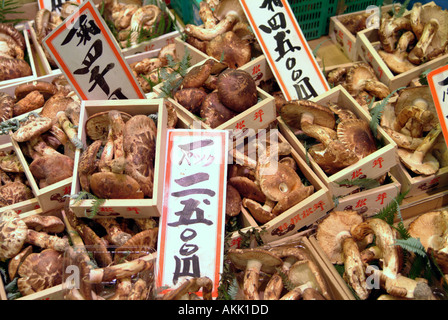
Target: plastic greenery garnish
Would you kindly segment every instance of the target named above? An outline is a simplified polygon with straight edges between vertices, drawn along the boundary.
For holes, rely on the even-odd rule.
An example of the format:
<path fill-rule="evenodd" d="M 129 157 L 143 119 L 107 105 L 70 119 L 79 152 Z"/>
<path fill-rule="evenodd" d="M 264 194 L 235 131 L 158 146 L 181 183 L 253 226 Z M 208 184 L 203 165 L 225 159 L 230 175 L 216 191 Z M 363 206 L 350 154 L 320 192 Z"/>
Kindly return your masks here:
<path fill-rule="evenodd" d="M 174 58 L 170 55 L 167 56 L 167 66 L 160 69 L 160 77 L 162 81 L 161 88 L 160 87 L 161 92 L 158 96 L 158 98 L 172 97 L 173 92 L 180 84 L 187 73 L 189 68 L 191 65 L 191 56 L 189 53 L 188 49 L 186 49 L 184 55 L 180 61 L 175 61 Z M 167 72 L 170 68 L 173 72 Z"/>
<path fill-rule="evenodd" d="M 1 0 L 0 3 L 0 23 L 9 23 L 16 24 L 21 22 L 25 20 L 21 19 L 6 19 L 6 15 L 11 14 L 21 14 L 25 13 L 22 11 L 18 11 L 16 10 L 20 8 L 23 6 L 16 1 L 17 0 Z"/>
<path fill-rule="evenodd" d="M 74 204 L 76 204 L 81 201 L 86 200 L 94 200 L 89 214 L 88 214 L 86 210 L 86 216 L 87 218 L 91 218 L 95 217 L 98 213 L 101 206 L 105 203 L 106 199 L 101 199 L 94 195 L 84 190 L 77 193 L 78 194 L 69 195 L 65 195 L 75 200 Z"/>

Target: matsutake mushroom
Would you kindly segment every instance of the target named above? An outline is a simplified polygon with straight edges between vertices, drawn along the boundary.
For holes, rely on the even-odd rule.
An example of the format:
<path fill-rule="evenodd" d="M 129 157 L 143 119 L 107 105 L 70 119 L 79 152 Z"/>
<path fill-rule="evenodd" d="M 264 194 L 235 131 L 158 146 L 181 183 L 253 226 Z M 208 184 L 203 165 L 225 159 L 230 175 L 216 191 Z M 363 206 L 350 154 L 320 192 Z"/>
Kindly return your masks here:
<path fill-rule="evenodd" d="M 34 293 L 53 287 L 62 283 L 63 258 L 62 253 L 52 249 L 46 249 L 39 253 L 32 253 L 27 256 L 18 269 L 19 278 L 17 283 L 18 288 L 22 295 L 28 295 Z"/>
<path fill-rule="evenodd" d="M 327 217 L 319 223 L 316 233 L 316 238 L 320 246 L 327 256 L 331 263 L 336 264 L 343 264 L 345 268 L 344 278 L 350 285 L 362 301 L 369 297 L 369 291 L 366 280 L 365 267 L 361 259 L 360 248 L 351 234 L 351 229 L 359 224 L 363 222 L 363 217 L 355 211 L 346 210 L 344 211 L 331 211 Z"/>
<path fill-rule="evenodd" d="M 411 13 L 414 17 L 411 21 L 411 27 L 416 36 L 418 41 L 409 53 L 408 58 L 411 62 L 418 65 L 446 53 L 448 41 L 448 10 L 443 10 L 440 6 L 434 5 L 430 5 L 422 6 L 418 4 L 412 8 Z"/>
<path fill-rule="evenodd" d="M 164 294 L 161 300 L 197 300 L 198 296 L 194 293 L 201 289 L 203 300 L 212 300 L 213 283 L 211 279 L 207 277 L 200 277 L 198 278 L 193 278 L 184 280 L 180 285 Z"/>
<path fill-rule="evenodd" d="M 381 286 L 385 288 L 388 294 L 395 296 L 411 299 L 416 299 L 433 300 L 434 296 L 430 288 L 426 282 L 422 281 L 418 281 L 404 276 L 400 273 L 403 261 L 402 253 L 399 246 L 395 245 L 396 235 L 396 230 L 391 227 L 386 221 L 378 218 L 369 218 L 351 229 L 351 233 L 354 239 L 360 241 L 370 234 L 375 234 L 375 245 L 378 249 L 377 257 L 382 261 L 382 270 L 373 270 L 373 273 L 379 275 Z"/>
<path fill-rule="evenodd" d="M 396 48 L 393 52 L 389 52 L 385 50 L 378 50 L 378 53 L 390 70 L 396 74 L 400 74 L 410 70 L 414 68 L 415 64 L 411 63 L 408 58 L 408 49 L 415 41 L 415 35 L 411 31 L 407 31 L 399 38 L 398 43 Z"/>
<path fill-rule="evenodd" d="M 284 262 L 278 256 L 273 253 L 263 249 L 252 248 L 250 249 L 229 249 L 227 256 L 234 267 L 240 270 L 244 270 L 244 281 L 243 285 L 244 297 L 248 300 L 260 300 L 259 289 L 259 282 L 260 272 L 271 274 L 275 273 L 275 267 L 279 266 Z"/>
<path fill-rule="evenodd" d="M 18 214 L 13 210 L 7 210 L 0 213 L 0 261 L 4 261 L 13 257 L 20 252 L 26 240 L 28 227 L 26 226 L 25 222 L 21 220 Z"/>

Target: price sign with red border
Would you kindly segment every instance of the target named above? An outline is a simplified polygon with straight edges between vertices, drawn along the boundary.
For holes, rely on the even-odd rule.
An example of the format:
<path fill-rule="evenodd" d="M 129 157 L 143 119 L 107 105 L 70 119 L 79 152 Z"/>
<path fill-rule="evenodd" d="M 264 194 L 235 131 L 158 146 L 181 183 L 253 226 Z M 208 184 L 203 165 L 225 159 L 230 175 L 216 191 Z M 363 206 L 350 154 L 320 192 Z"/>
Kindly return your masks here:
<path fill-rule="evenodd" d="M 91 1 L 89 0 L 80 5 L 78 9 L 44 39 L 44 45 L 76 91 L 82 100 L 108 100 L 131 99 L 145 99 L 145 96 L 129 66 L 126 62 L 116 41 L 106 24 Z"/>
<path fill-rule="evenodd" d="M 301 30 L 289 5 L 288 1 L 284 0 L 272 1 L 239 0 L 251 26 L 254 31 L 262 50 L 281 89 L 287 100 L 298 99 L 311 99 L 329 90 L 329 86 Z"/>
<path fill-rule="evenodd" d="M 448 138 L 448 128 L 447 124 L 448 118 L 448 65 L 442 67 L 432 71 L 427 75 L 428 85 L 429 85 L 434 102 L 437 112 L 439 120 L 445 140 L 447 144 Z"/>
<path fill-rule="evenodd" d="M 38 0 L 39 9 L 46 9 L 50 11 L 54 11 L 59 12 L 61 7 L 64 2 L 73 2 L 73 0 Z M 82 2 L 82 0 L 74 0 L 79 4 L 83 3 Z"/>
<path fill-rule="evenodd" d="M 193 278 L 208 277 L 213 283 L 212 297 L 217 298 L 219 281 L 223 263 L 224 235 L 226 196 L 226 190 L 228 130 L 189 130 L 177 129 L 168 131 L 167 144 L 167 151 L 162 212 L 159 225 L 157 276 L 156 284 L 158 288 L 164 288 L 162 294 L 179 286 L 186 280 Z"/>

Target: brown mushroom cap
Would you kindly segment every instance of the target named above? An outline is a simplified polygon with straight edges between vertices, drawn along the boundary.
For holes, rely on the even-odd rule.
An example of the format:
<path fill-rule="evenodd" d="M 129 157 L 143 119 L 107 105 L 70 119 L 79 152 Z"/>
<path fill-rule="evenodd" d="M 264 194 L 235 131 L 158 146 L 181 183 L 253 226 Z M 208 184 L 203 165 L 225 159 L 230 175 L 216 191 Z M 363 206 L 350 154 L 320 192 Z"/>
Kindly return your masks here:
<path fill-rule="evenodd" d="M 93 140 L 99 140 L 106 141 L 109 133 L 109 128 L 110 122 L 109 111 L 105 111 L 103 112 L 96 113 L 88 117 L 85 126 L 85 130 L 88 137 Z M 130 114 L 120 111 L 121 116 L 124 122 L 126 122 L 132 117 Z"/>
<path fill-rule="evenodd" d="M 140 188 L 140 186 L 136 180 L 126 174 L 118 174 L 111 172 L 97 172 L 92 175 L 90 181 L 90 187 L 93 194 L 102 199 L 143 199 L 144 195 Z"/>
<path fill-rule="evenodd" d="M 19 78 L 32 75 L 32 70 L 30 66 L 26 61 L 22 59 L 18 59 L 3 57 L 0 56 L 0 81 L 8 80 L 13 79 Z"/>
<path fill-rule="evenodd" d="M 17 45 L 23 50 L 27 49 L 26 48 L 26 45 L 24 37 L 22 33 L 13 26 L 15 25 L 8 23 L 0 23 L 0 34 L 4 34 L 7 38 L 8 37 L 12 38 Z"/>
<path fill-rule="evenodd" d="M 229 68 L 236 69 L 241 67 L 250 62 L 252 55 L 251 46 L 248 40 L 242 39 L 236 35 L 233 31 L 228 31 L 223 34 L 217 36 L 208 42 L 206 49 L 206 54 L 228 65 Z"/>
<path fill-rule="evenodd" d="M 63 221 L 59 217 L 50 215 L 42 216 L 44 215 L 31 215 L 26 217 L 22 218 L 28 228 L 35 230 L 40 232 L 40 231 L 48 233 L 62 233 L 65 229 L 65 225 Z"/>
<path fill-rule="evenodd" d="M 17 131 L 12 134 L 13 139 L 18 142 L 24 142 L 29 140 L 34 137 L 38 136 L 47 131 L 51 128 L 52 124 L 52 119 L 45 117 L 36 117 L 38 118 L 31 119 L 17 130 Z"/>
<path fill-rule="evenodd" d="M 31 245 L 29 245 L 19 253 L 13 258 L 10 259 L 8 265 L 8 274 L 10 279 L 14 279 L 17 275 L 18 270 L 23 261 L 24 261 L 29 254 L 31 254 L 33 249 Z"/>
<path fill-rule="evenodd" d="M 45 100 L 47 100 L 58 92 L 57 87 L 53 84 L 49 82 L 37 80 L 31 82 L 25 83 L 18 85 L 15 89 L 15 93 L 16 101 L 18 101 L 22 99 L 31 92 L 33 91 L 37 91 L 41 93 L 44 97 Z"/>
<path fill-rule="evenodd" d="M 275 272 L 275 267 L 281 265 L 283 261 L 275 254 L 263 249 L 252 248 L 250 249 L 230 249 L 227 256 L 236 268 L 241 270 L 245 270 L 247 266 L 250 261 L 260 261 L 261 265 L 260 271 L 271 274 Z"/>
<path fill-rule="evenodd" d="M 0 92 L 0 122 L 2 122 L 11 119 L 13 116 L 13 114 L 14 98 L 8 94 L 4 92 Z"/>
<path fill-rule="evenodd" d="M 421 244 L 424 246 L 425 250 L 432 248 L 437 251 L 443 248 L 444 242 L 443 236 L 448 228 L 448 212 L 444 211 L 431 211 L 420 215 L 416 218 L 409 224 L 408 231 L 411 237 L 420 239 Z"/>
<path fill-rule="evenodd" d="M 297 188 L 293 190 L 286 196 L 278 201 L 276 205 L 274 207 L 272 211 L 273 214 L 278 215 L 287 210 L 291 208 L 311 195 L 314 191 L 314 186 L 310 185 L 312 186 L 309 186 Z"/>
<path fill-rule="evenodd" d="M 305 100 L 292 100 L 281 107 L 280 113 L 281 117 L 289 127 L 297 129 L 301 129 L 302 115 L 309 115 L 313 120 L 313 124 L 333 129 L 335 126 L 336 122 L 334 114 L 328 107 L 322 106 L 317 103 L 311 101 Z"/>
<path fill-rule="evenodd" d="M 219 100 L 218 93 L 214 91 L 205 96 L 204 100 L 202 102 L 199 112 L 200 117 L 205 120 L 203 121 L 212 128 L 215 128 L 231 119 L 237 115 L 234 111 L 228 108 Z"/>
<path fill-rule="evenodd" d="M 115 250 L 114 261 L 117 264 L 125 262 L 134 260 L 140 257 L 145 256 L 155 251 L 158 233 L 158 228 L 153 228 L 151 229 L 145 230 L 138 233 L 131 238 L 122 245 Z"/>
<path fill-rule="evenodd" d="M 227 184 L 226 199 L 226 216 L 233 217 L 237 215 L 241 212 L 242 200 L 240 194 L 237 189 L 230 184 Z"/>
<path fill-rule="evenodd" d="M 265 165 L 259 166 L 256 171 L 256 178 L 259 184 L 260 188 L 267 198 L 273 201 L 279 201 L 290 194 L 291 191 L 302 186 L 301 180 L 297 173 L 289 166 L 280 162 L 274 163 L 271 161 Z M 276 170 L 273 170 L 273 165 L 277 165 Z"/>
<path fill-rule="evenodd" d="M 53 287 L 62 283 L 63 257 L 61 253 L 53 249 L 46 249 L 39 253 L 32 253 L 24 260 L 19 268 L 18 272 L 20 276 L 17 283 L 19 290 L 23 295 L 27 295 L 44 290 L 45 289 Z"/>
<path fill-rule="evenodd" d="M 60 154 L 56 154 L 52 155 L 45 155 L 36 159 L 30 164 L 29 168 L 35 179 L 39 180 L 39 187 L 42 188 L 68 178 L 72 177 L 73 173 L 74 161 L 73 159 L 67 156 Z"/>
<path fill-rule="evenodd" d="M 25 184 L 19 181 L 14 181 L 1 186 L 0 187 L 0 204 L 4 206 L 13 204 L 17 203 L 34 198 L 34 195 L 31 189 Z"/>
<path fill-rule="evenodd" d="M 198 88 L 202 86 L 209 77 L 211 73 L 213 65 L 215 64 L 215 59 L 207 59 L 202 65 L 196 66 L 189 70 L 185 76 L 182 80 L 181 87 L 184 88 Z"/>
<path fill-rule="evenodd" d="M 182 88 L 175 92 L 173 97 L 175 101 L 194 114 L 197 114 L 200 110 L 204 100 L 206 98 L 207 94 L 203 89 L 199 88 Z"/>
<path fill-rule="evenodd" d="M 266 205 L 262 205 L 258 202 L 248 198 L 243 198 L 242 203 L 244 207 L 248 209 L 253 218 L 260 224 L 264 224 L 275 218 L 277 215 L 271 212 L 272 208 L 268 206 L 267 208 Z"/>
<path fill-rule="evenodd" d="M 377 150 L 376 143 L 372 133 L 368 122 L 364 120 L 360 119 L 352 119 L 350 120 L 345 120 L 338 124 L 337 130 L 337 134 L 339 139 L 346 147 L 348 149 L 352 151 L 361 159 L 374 152 Z"/>
<path fill-rule="evenodd" d="M 239 113 L 244 111 L 256 104 L 258 100 L 258 96 L 255 82 L 252 77 L 248 72 L 242 70 L 226 69 L 218 75 L 217 88 L 219 100 L 227 107 L 232 110 Z"/>
<path fill-rule="evenodd" d="M 68 108 L 75 109 L 79 107 L 75 106 L 80 104 L 76 101 L 69 97 L 67 97 L 57 94 L 48 99 L 43 106 L 40 115 L 43 117 L 47 117 L 52 119 L 56 119 L 56 114 L 60 111 L 64 111 L 68 109 Z"/>
<path fill-rule="evenodd" d="M 123 140 L 124 142 L 124 150 L 126 158 L 125 172 L 137 182 L 140 186 L 141 190 L 146 197 L 151 197 L 153 192 L 154 178 L 154 168 L 156 140 L 157 134 L 157 128 L 155 122 L 149 117 L 145 115 L 138 115 L 132 117 L 125 125 Z"/>
<path fill-rule="evenodd" d="M 82 190 L 88 191 L 90 190 L 89 183 L 89 175 L 95 172 L 98 166 L 97 161 L 97 155 L 100 148 L 102 144 L 102 140 L 96 140 L 85 149 L 82 153 L 79 159 L 78 166 L 78 171 L 80 183 Z"/>
<path fill-rule="evenodd" d="M 18 214 L 13 210 L 7 210 L 0 213 L 0 262 L 13 257 L 20 252 L 25 242 L 27 235 L 27 231 L 28 229 L 26 225 L 20 218 Z"/>
<path fill-rule="evenodd" d="M 107 249 L 105 241 L 98 236 L 89 226 L 85 225 L 80 225 L 76 227 L 76 230 L 80 235 L 88 250 L 89 250 L 93 253 L 93 257 L 100 267 L 105 267 L 111 265 L 113 261 L 110 251 Z"/>
<path fill-rule="evenodd" d="M 259 187 L 254 181 L 247 177 L 243 176 L 238 176 L 234 177 L 231 177 L 228 182 L 231 185 L 238 190 L 239 194 L 244 198 L 249 198 L 258 202 L 264 202 L 266 199 L 266 197 Z"/>
<path fill-rule="evenodd" d="M 333 211 L 328 214 L 326 218 L 319 223 L 316 234 L 316 238 L 319 244 L 329 259 L 332 264 L 342 264 L 343 262 L 342 240 L 346 237 L 351 237 L 350 232 L 351 228 L 363 222 L 363 218 L 357 211 L 351 210 L 347 210 L 343 211 Z"/>

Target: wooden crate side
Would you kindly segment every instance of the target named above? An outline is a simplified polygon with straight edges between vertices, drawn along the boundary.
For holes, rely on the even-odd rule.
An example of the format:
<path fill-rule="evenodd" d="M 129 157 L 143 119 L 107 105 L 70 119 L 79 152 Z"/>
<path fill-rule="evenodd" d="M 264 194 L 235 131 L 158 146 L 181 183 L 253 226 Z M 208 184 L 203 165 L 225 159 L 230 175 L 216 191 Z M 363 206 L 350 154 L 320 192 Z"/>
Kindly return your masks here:
<path fill-rule="evenodd" d="M 150 199 L 107 199 L 101 206 L 97 215 L 92 216 L 91 209 L 94 200 L 83 200 L 77 201 L 70 199 L 70 207 L 77 217 L 83 217 L 98 218 L 106 216 L 118 216 L 127 218 L 146 217 L 158 217 L 162 211 L 163 189 L 163 176 L 166 154 L 166 141 L 167 131 L 166 126 L 167 112 L 162 99 L 156 99 L 148 100 L 144 100 L 84 101 L 81 107 L 80 123 L 83 129 L 89 115 L 99 112 L 114 110 L 124 111 L 132 115 L 143 114 L 153 114 L 158 113 L 155 163 L 154 172 L 154 184 L 153 197 Z M 77 149 L 75 157 L 74 177 L 71 187 L 71 195 L 73 196 L 81 191 L 78 175 L 78 164 L 81 151 Z M 81 129 L 78 133 L 78 137 L 86 144 L 86 137 L 85 130 Z"/>
<path fill-rule="evenodd" d="M 334 16 L 330 18 L 329 36 L 333 43 L 337 44 L 345 54 L 351 61 L 356 61 L 358 57 L 357 49 L 356 44 L 356 37 L 352 33 L 348 31 L 346 27 L 342 24 L 338 18 L 340 16 Z"/>

